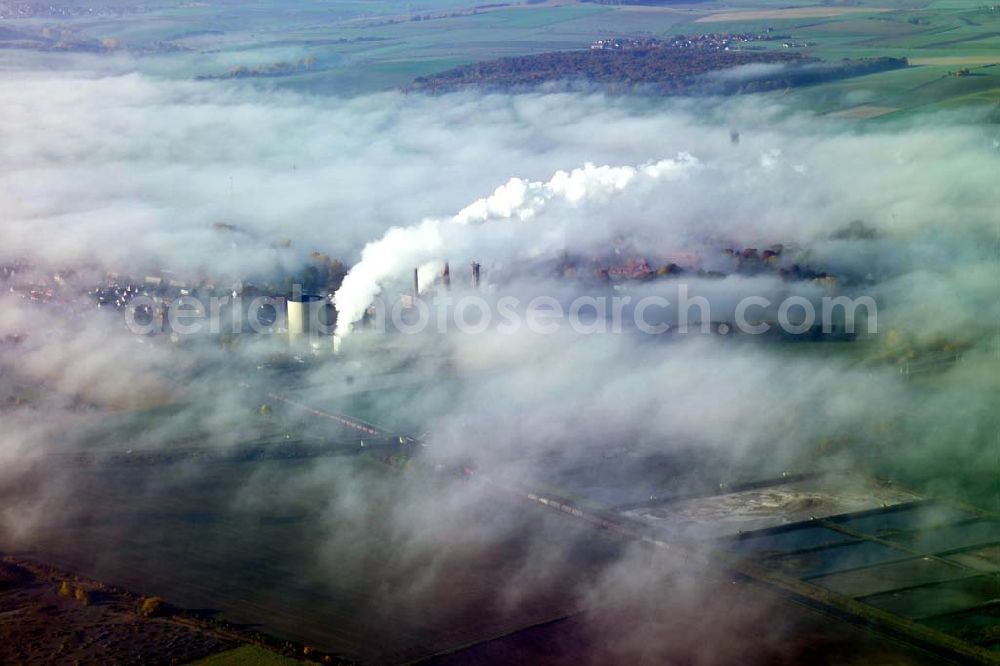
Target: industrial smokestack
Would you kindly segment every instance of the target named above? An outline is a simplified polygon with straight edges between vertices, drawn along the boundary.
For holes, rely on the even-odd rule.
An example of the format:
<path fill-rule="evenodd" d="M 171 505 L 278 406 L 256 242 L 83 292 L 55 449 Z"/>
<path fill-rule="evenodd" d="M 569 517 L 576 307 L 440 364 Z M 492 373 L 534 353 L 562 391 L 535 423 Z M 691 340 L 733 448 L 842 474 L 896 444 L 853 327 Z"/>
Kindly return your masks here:
<path fill-rule="evenodd" d="M 413 268 L 413 297 L 415 301 L 419 296 L 419 281 L 418 268 Z"/>
<path fill-rule="evenodd" d="M 478 289 L 480 285 L 480 264 L 474 261 L 471 265 L 472 271 L 473 287 Z"/>
<path fill-rule="evenodd" d="M 450 268 L 448 262 L 445 263 L 442 275 L 442 282 L 444 287 L 446 291 L 450 290 Z"/>
<path fill-rule="evenodd" d="M 154 324 L 156 329 L 162 332 L 166 332 L 169 328 L 169 310 L 168 305 L 165 301 L 157 300 L 154 304 L 152 314 Z"/>

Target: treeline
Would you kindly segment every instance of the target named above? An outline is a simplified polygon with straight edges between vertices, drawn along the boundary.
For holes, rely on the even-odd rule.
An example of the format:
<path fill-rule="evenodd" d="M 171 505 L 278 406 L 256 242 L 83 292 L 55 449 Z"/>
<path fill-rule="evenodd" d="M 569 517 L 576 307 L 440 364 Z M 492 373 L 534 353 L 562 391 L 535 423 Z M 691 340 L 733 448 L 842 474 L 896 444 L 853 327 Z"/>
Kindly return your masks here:
<path fill-rule="evenodd" d="M 635 92 L 664 95 L 730 94 L 765 91 L 810 84 L 907 66 L 905 58 L 877 58 L 826 63 L 794 52 L 780 51 L 726 51 L 644 48 L 621 51 L 596 50 L 553 52 L 471 64 L 416 79 L 408 89 L 429 92 L 447 92 L 471 86 L 494 90 L 530 90 L 557 83 L 573 87 L 597 88 L 607 92 Z M 732 68 L 759 64 L 769 64 L 778 66 L 759 69 L 747 68 L 744 74 Z M 734 70 L 722 76 L 712 74 L 724 70 Z"/>
<path fill-rule="evenodd" d="M 239 66 L 232 68 L 223 74 L 215 75 L 200 75 L 195 77 L 196 80 L 212 80 L 242 78 L 271 77 L 286 76 L 301 72 L 313 70 L 316 65 L 316 59 L 313 55 L 296 61 L 284 61 L 251 67 Z"/>
<path fill-rule="evenodd" d="M 734 77 L 728 79 L 714 80 L 703 85 L 700 92 L 708 94 L 733 94 L 750 93 L 820 84 L 829 81 L 860 76 L 907 67 L 909 62 L 906 58 L 876 57 L 877 58 L 845 59 L 838 61 L 819 61 L 813 60 L 787 67 L 775 72 L 742 78 Z"/>

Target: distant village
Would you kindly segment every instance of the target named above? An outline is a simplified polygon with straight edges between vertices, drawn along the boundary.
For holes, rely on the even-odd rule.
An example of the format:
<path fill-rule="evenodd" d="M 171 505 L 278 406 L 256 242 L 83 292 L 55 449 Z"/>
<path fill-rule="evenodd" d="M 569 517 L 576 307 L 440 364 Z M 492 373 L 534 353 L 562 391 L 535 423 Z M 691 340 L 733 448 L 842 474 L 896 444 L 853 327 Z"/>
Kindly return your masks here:
<path fill-rule="evenodd" d="M 665 49 L 688 49 L 726 51 L 734 50 L 735 45 L 761 41 L 789 40 L 789 35 L 772 35 L 773 29 L 768 27 L 764 33 L 712 33 L 689 35 L 677 35 L 665 40 L 654 38 L 607 37 L 593 41 L 590 46 L 591 50 L 627 51 L 631 50 L 660 48 Z"/>

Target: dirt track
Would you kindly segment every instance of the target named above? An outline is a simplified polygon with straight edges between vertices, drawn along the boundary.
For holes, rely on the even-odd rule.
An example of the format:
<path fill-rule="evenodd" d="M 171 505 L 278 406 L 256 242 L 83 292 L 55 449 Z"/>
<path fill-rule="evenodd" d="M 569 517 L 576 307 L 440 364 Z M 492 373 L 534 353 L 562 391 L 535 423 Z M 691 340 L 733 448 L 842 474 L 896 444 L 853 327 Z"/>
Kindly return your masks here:
<path fill-rule="evenodd" d="M 712 14 L 697 19 L 695 23 L 722 22 L 736 22 L 756 20 L 773 20 L 811 18 L 823 18 L 834 17 L 854 13 L 877 13 L 893 11 L 893 8 L 863 7 L 813 7 L 797 7 L 769 10 L 759 10 L 729 11 Z"/>

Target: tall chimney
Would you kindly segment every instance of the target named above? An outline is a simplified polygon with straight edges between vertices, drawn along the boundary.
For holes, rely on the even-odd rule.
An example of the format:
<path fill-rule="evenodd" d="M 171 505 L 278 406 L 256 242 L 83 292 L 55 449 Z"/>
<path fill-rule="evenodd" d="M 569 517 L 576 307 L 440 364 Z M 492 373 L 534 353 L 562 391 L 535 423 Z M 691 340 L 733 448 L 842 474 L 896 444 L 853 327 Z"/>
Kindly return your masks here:
<path fill-rule="evenodd" d="M 413 297 L 415 301 L 419 296 L 419 285 L 418 268 L 413 268 Z"/>
<path fill-rule="evenodd" d="M 472 269 L 473 287 L 478 289 L 480 285 L 480 263 L 473 261 L 471 265 Z"/>
<path fill-rule="evenodd" d="M 450 290 L 450 267 L 447 261 L 444 266 L 442 277 L 442 282 L 444 287 L 446 291 Z"/>

